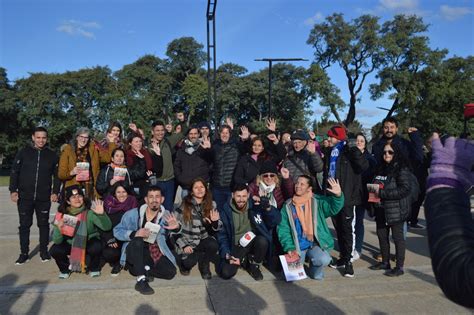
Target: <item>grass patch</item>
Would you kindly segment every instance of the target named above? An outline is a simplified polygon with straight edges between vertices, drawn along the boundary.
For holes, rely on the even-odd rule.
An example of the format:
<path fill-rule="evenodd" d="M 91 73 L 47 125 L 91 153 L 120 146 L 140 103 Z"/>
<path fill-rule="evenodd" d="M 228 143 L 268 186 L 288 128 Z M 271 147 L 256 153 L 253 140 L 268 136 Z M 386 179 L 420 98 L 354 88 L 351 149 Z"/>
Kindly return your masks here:
<path fill-rule="evenodd" d="M 0 187 L 4 186 L 8 186 L 9 184 L 9 176 L 0 176 Z"/>

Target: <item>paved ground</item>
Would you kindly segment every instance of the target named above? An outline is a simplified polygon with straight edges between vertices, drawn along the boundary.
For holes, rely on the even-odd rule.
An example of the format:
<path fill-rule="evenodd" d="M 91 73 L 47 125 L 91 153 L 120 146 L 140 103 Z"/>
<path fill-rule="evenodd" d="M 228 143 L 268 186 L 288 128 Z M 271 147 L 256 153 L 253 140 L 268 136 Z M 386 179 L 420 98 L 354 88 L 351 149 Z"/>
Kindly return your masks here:
<path fill-rule="evenodd" d="M 170 281 L 156 280 L 150 284 L 156 291 L 155 295 L 146 297 L 134 292 L 134 278 L 123 272 L 116 278 L 110 277 L 110 267 L 104 267 L 101 278 L 90 279 L 87 275 L 73 274 L 69 280 L 58 280 L 58 272 L 54 262 L 41 263 L 36 248 L 31 261 L 21 266 L 14 266 L 19 250 L 17 231 L 18 220 L 15 206 L 10 202 L 6 188 L 0 187 L 0 314 L 213 314 L 346 314 L 470 314 L 474 313 L 447 300 L 437 286 L 431 269 L 425 231 L 410 231 L 407 236 L 406 275 L 394 279 L 383 276 L 382 272 L 371 271 L 367 268 L 373 263 L 370 252 L 376 250 L 375 223 L 366 220 L 366 235 L 363 258 L 354 263 L 356 277 L 352 279 L 343 278 L 337 270 L 327 269 L 324 281 L 305 280 L 294 283 L 286 283 L 280 274 L 274 275 L 264 269 L 264 281 L 256 282 L 241 269 L 235 279 L 227 281 L 214 277 L 208 281 L 203 281 L 195 270 L 187 278 L 180 275 Z M 37 227 L 32 227 L 32 250 L 38 243 Z"/>

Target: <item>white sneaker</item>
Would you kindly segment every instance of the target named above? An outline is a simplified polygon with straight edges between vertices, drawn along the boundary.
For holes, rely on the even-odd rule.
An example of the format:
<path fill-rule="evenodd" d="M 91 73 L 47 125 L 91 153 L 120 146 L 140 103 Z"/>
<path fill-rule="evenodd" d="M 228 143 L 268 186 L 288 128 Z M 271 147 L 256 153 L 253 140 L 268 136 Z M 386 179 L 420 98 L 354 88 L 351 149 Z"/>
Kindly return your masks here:
<path fill-rule="evenodd" d="M 359 259 L 360 259 L 360 253 L 358 251 L 354 250 L 352 254 L 351 262 L 353 262 Z"/>

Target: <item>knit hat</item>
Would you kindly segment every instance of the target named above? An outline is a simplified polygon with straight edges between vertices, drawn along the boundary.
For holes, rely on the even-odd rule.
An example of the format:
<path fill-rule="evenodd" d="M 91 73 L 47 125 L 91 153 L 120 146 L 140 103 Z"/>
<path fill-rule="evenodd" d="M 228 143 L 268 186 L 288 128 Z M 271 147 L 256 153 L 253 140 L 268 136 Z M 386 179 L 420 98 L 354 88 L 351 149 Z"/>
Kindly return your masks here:
<path fill-rule="evenodd" d="M 329 137 L 332 137 L 341 141 L 345 140 L 347 136 L 346 137 L 346 132 L 345 128 L 339 125 L 337 125 L 332 127 L 331 127 L 329 131 L 327 133 Z"/>
<path fill-rule="evenodd" d="M 308 134 L 303 130 L 301 129 L 297 129 L 299 130 L 294 131 L 292 135 L 291 136 L 291 140 L 300 140 L 307 141 L 309 138 Z"/>
<path fill-rule="evenodd" d="M 75 195 L 80 195 L 84 197 L 84 193 L 81 187 L 77 185 L 72 185 L 74 186 L 70 186 L 65 189 L 65 194 L 66 200 L 67 200 L 71 199 L 69 198 Z"/>
<path fill-rule="evenodd" d="M 207 127 L 209 129 L 211 129 L 210 123 L 206 121 L 201 121 L 197 126 L 197 128 L 202 129 L 200 128 Z"/>
<path fill-rule="evenodd" d="M 277 174 L 278 172 L 277 167 L 275 163 L 269 160 L 265 161 L 264 161 L 259 171 L 260 176 L 261 175 L 263 174 L 270 173 Z"/>

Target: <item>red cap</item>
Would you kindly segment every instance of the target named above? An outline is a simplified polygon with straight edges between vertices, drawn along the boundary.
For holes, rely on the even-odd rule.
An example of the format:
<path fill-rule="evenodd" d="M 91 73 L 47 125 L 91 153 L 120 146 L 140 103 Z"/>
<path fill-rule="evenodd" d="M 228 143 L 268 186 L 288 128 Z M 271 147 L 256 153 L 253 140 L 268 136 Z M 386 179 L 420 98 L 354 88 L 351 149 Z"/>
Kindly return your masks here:
<path fill-rule="evenodd" d="M 331 127 L 331 128 L 327 133 L 328 136 L 331 137 L 335 138 L 342 141 L 346 139 L 346 131 L 344 127 L 338 125 Z"/>

